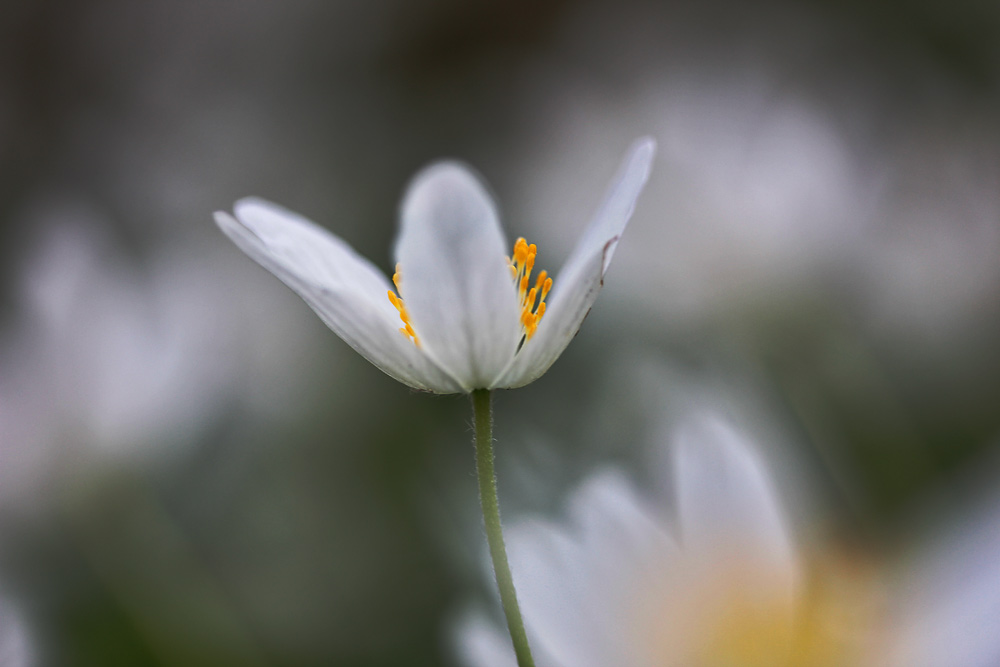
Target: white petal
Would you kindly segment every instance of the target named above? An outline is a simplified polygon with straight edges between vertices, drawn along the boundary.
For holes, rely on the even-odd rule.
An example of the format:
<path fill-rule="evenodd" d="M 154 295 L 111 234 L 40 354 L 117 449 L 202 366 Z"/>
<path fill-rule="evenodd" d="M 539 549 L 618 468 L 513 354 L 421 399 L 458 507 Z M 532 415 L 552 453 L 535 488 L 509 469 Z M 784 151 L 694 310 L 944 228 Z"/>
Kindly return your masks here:
<path fill-rule="evenodd" d="M 710 569 L 743 571 L 775 591 L 774 586 L 782 586 L 791 601 L 797 578 L 796 558 L 775 491 L 759 458 L 739 434 L 717 419 L 709 417 L 685 427 L 678 435 L 675 456 L 678 511 L 684 552 Z"/>
<path fill-rule="evenodd" d="M 457 653 L 461 664 L 470 667 L 517 667 L 517 661 L 509 636 L 493 623 L 480 611 L 464 615 L 456 624 L 454 635 Z"/>
<path fill-rule="evenodd" d="M 470 170 L 457 163 L 446 162 L 429 166 L 415 177 L 403 201 L 397 255 L 401 270 L 403 296 L 414 328 L 428 354 L 460 381 L 467 390 L 488 387 L 514 355 L 519 337 L 519 310 L 505 255 L 507 251 L 495 206 L 482 184 Z"/>
<path fill-rule="evenodd" d="M 642 138 L 633 145 L 603 203 L 569 258 L 554 280 L 554 287 L 548 302 L 548 308 L 532 340 L 526 342 L 510 366 L 494 385 L 500 387 L 520 387 L 540 377 L 552 365 L 579 330 L 603 284 L 603 278 L 618 242 L 631 216 L 637 199 L 648 178 L 655 152 L 655 142 L 650 138 Z"/>
<path fill-rule="evenodd" d="M 236 218 L 226 213 L 216 213 L 215 220 L 222 230 L 244 252 L 271 272 L 306 301 L 327 325 L 357 351 L 388 375 L 414 388 L 442 393 L 454 393 L 463 390 L 452 378 L 438 367 L 398 330 L 401 324 L 398 314 L 386 297 L 390 284 L 380 271 L 341 240 L 317 225 L 276 205 L 257 199 L 243 199 L 235 205 Z"/>
<path fill-rule="evenodd" d="M 644 586 L 676 559 L 676 548 L 666 532 L 637 496 L 625 476 L 614 470 L 595 475 L 572 495 L 569 526 L 540 521 L 522 521 L 508 530 L 507 542 L 514 579 L 533 649 L 549 655 L 553 664 L 601 667 L 608 665 L 627 667 L 643 664 L 638 658 L 642 648 L 634 646 L 634 623 Z"/>

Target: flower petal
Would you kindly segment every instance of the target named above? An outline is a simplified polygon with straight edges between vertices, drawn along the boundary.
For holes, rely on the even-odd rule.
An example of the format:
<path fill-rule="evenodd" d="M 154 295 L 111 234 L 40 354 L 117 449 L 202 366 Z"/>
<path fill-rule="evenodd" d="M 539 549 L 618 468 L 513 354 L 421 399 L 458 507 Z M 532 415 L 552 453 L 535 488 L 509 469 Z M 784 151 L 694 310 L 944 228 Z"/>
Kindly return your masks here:
<path fill-rule="evenodd" d="M 772 590 L 783 590 L 790 602 L 793 596 L 798 572 L 796 558 L 776 493 L 759 458 L 739 434 L 719 419 L 709 416 L 685 427 L 678 435 L 675 455 L 677 500 L 683 549 L 697 563 L 720 576 L 725 571 L 738 576 L 743 573 L 756 584 L 766 584 Z"/>
<path fill-rule="evenodd" d="M 607 470 L 595 474 L 571 495 L 567 522 L 562 524 L 536 519 L 520 520 L 507 529 L 508 554 L 529 639 L 538 664 L 589 667 L 635 667 L 646 663 L 639 659 L 640 650 L 634 645 L 637 608 L 655 573 L 670 569 L 678 554 L 673 541 L 621 471 Z"/>
<path fill-rule="evenodd" d="M 306 301 L 327 325 L 354 349 L 388 375 L 414 388 L 441 393 L 459 393 L 463 388 L 398 331 L 400 324 L 398 313 L 386 297 L 391 286 L 383 273 L 334 235 L 304 218 L 266 201 L 250 198 L 238 201 L 234 207 L 236 218 L 221 211 L 214 216 L 220 228 L 245 253 L 277 277 Z"/>
<path fill-rule="evenodd" d="M 427 167 L 414 178 L 403 201 L 397 255 L 402 276 L 401 290 L 415 330 L 427 352 L 468 390 L 488 387 L 515 354 L 519 334 L 517 299 L 505 257 L 505 244 L 495 205 L 483 185 L 468 168 L 454 162 L 444 162 Z"/>
<path fill-rule="evenodd" d="M 490 620 L 484 612 L 477 610 L 468 613 L 457 620 L 453 632 L 457 656 L 462 664 L 471 667 L 517 667 L 517 660 L 509 636 Z"/>
<path fill-rule="evenodd" d="M 655 152 L 655 141 L 649 137 L 638 140 L 631 148 L 603 204 L 554 281 L 553 291 L 547 303 L 548 309 L 533 338 L 526 342 L 510 366 L 494 383 L 495 387 L 515 388 L 530 383 L 546 372 L 577 333 L 599 292 L 618 241 L 630 218 L 637 199 L 648 178 Z"/>

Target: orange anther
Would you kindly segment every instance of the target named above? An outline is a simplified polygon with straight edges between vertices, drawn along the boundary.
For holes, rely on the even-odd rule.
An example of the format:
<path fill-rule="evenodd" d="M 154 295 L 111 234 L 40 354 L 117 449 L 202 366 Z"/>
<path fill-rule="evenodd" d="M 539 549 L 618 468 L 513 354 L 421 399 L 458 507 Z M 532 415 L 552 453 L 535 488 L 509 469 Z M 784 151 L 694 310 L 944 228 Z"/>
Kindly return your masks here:
<path fill-rule="evenodd" d="M 401 278 L 400 263 L 396 263 L 395 272 L 392 277 L 392 282 L 396 287 L 398 292 L 400 290 Z"/>
<path fill-rule="evenodd" d="M 523 237 L 517 239 L 514 245 L 512 256 L 507 259 L 521 306 L 520 321 L 522 328 L 522 333 L 527 341 L 533 336 L 546 309 L 545 298 L 552 287 L 553 282 L 546 270 L 541 270 L 534 282 L 534 286 L 529 290 L 530 280 L 537 256 L 537 248 L 536 244 L 529 244 Z"/>
<path fill-rule="evenodd" d="M 514 258 L 516 263 L 523 265 L 526 261 L 529 255 L 529 250 L 527 244 L 521 239 L 518 245 L 515 246 L 514 251 Z"/>
<path fill-rule="evenodd" d="M 415 345 L 420 346 L 419 340 L 409 321 L 409 316 L 402 298 L 401 298 L 391 290 L 387 290 L 387 295 L 389 300 L 399 313 L 400 318 L 404 326 L 398 330 L 413 341 Z M 398 291 L 401 283 L 401 276 L 400 265 L 397 264 L 395 273 L 392 279 Z"/>

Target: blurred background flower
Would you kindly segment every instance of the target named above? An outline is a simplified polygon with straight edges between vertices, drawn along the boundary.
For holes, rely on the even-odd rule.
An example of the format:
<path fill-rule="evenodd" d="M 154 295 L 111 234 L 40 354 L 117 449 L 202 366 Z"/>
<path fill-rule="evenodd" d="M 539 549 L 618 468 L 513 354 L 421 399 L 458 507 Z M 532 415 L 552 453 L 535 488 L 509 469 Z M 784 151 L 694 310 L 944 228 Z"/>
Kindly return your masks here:
<path fill-rule="evenodd" d="M 982 491 L 995 485 L 1000 392 L 1000 268 L 999 9 L 978 2 L 603 2 L 596 0 L 492 3 L 292 0 L 281 3 L 10 0 L 0 5 L 0 564 L 4 598 L 17 609 L 39 664 L 440 665 L 452 659 L 445 626 L 455 605 L 479 593 L 479 541 L 467 404 L 463 399 L 416 396 L 367 367 L 291 294 L 233 248 L 211 223 L 211 213 L 250 193 L 278 201 L 331 228 L 388 272 L 397 205 L 409 176 L 432 159 L 455 156 L 475 165 L 494 189 L 508 233 L 538 242 L 540 266 L 560 266 L 631 139 L 650 133 L 660 142 L 657 163 L 598 303 L 578 337 L 544 379 L 496 399 L 500 494 L 506 515 L 553 513 L 600 464 L 615 463 L 650 484 L 640 448 L 650 403 L 630 349 L 670 361 L 673 411 L 683 413 L 686 394 L 728 392 L 784 485 L 809 485 L 787 508 L 797 536 L 825 530 L 879 553 L 909 552 L 915 530 L 933 544 L 967 543 L 938 517 L 969 517 Z M 976 589 L 973 566 L 957 560 L 948 577 Z"/>
<path fill-rule="evenodd" d="M 765 466 L 751 445 L 717 414 L 705 413 L 689 418 L 672 440 L 670 471 L 661 465 L 658 492 L 674 489 L 670 507 L 644 499 L 621 471 L 611 470 L 594 475 L 571 495 L 566 525 L 536 520 L 525 521 L 507 530 L 511 559 L 528 629 L 540 664 L 545 665 L 827 665 L 860 664 L 856 635 L 867 627 L 854 608 L 835 609 L 805 581 L 806 564 L 794 547 L 780 499 Z M 480 618 L 473 616 L 459 620 L 457 643 L 471 665 L 513 665 L 511 650 Z M 821 581 L 822 593 L 843 592 Z M 666 441 L 650 449 L 667 449 Z"/>
<path fill-rule="evenodd" d="M 992 665 L 1000 655 L 1000 643 L 994 629 L 1000 594 L 995 575 L 998 523 L 996 492 L 980 507 L 944 518 L 932 540 L 915 539 L 893 558 L 828 531 L 828 521 L 821 513 L 808 518 L 798 511 L 802 535 L 792 531 L 785 502 L 798 503 L 791 489 L 810 482 L 804 470 L 782 483 L 758 448 L 726 416 L 726 401 L 717 396 L 713 402 L 691 403 L 679 424 L 674 426 L 669 403 L 650 420 L 659 426 L 646 444 L 652 488 L 640 491 L 634 477 L 614 467 L 593 474 L 569 494 L 568 505 L 557 520 L 530 517 L 508 524 L 507 544 L 528 634 L 538 665 L 622 666 L 837 667 L 876 665 Z M 454 627 L 456 651 L 463 664 L 478 667 L 503 667 L 517 665 L 495 598 L 488 607 L 457 612 Z M 484 578 L 489 581 L 489 567 L 483 554 Z"/>

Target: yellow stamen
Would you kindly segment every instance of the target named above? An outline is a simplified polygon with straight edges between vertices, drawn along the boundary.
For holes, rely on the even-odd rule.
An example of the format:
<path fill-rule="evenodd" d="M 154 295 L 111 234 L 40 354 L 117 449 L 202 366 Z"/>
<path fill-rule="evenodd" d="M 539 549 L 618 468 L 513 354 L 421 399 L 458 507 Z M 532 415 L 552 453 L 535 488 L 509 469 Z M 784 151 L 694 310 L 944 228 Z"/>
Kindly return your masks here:
<path fill-rule="evenodd" d="M 539 323 L 545 313 L 546 305 L 544 301 L 552 285 L 552 279 L 548 277 L 547 271 L 543 270 L 539 273 L 532 286 L 531 276 L 537 256 L 537 245 L 528 243 L 524 238 L 518 238 L 514 245 L 512 256 L 508 260 L 521 311 L 519 319 L 525 340 L 530 340 L 536 331 Z"/>
<path fill-rule="evenodd" d="M 546 311 L 545 299 L 552 287 L 553 281 L 545 270 L 540 271 L 532 286 L 531 276 L 537 256 L 537 245 L 528 243 L 524 238 L 518 238 L 514 245 L 511 256 L 505 257 L 517 295 L 520 311 L 519 320 L 521 327 L 521 334 L 526 342 L 531 339 Z M 420 348 L 420 341 L 413 327 L 403 299 L 401 287 L 402 281 L 401 266 L 397 264 L 392 279 L 397 291 L 388 290 L 387 295 L 390 302 L 396 309 L 404 326 L 398 330 L 410 339 Z"/>
<path fill-rule="evenodd" d="M 515 264 L 522 265 L 526 262 L 529 249 L 525 239 L 522 237 L 517 240 L 514 247 L 513 254 Z"/>
<path fill-rule="evenodd" d="M 416 346 L 420 348 L 420 342 L 410 322 L 409 316 L 402 298 L 396 295 L 392 290 L 388 290 L 387 295 L 389 300 L 399 313 L 402 323 L 405 325 L 399 329 L 401 333 L 411 339 Z M 391 278 L 397 290 L 401 292 L 401 275 L 400 266 L 397 262 L 395 273 Z"/>
<path fill-rule="evenodd" d="M 392 304 L 397 310 L 401 310 L 402 306 L 400 299 L 396 295 L 392 290 L 388 290 L 387 293 L 389 299 Z"/>

